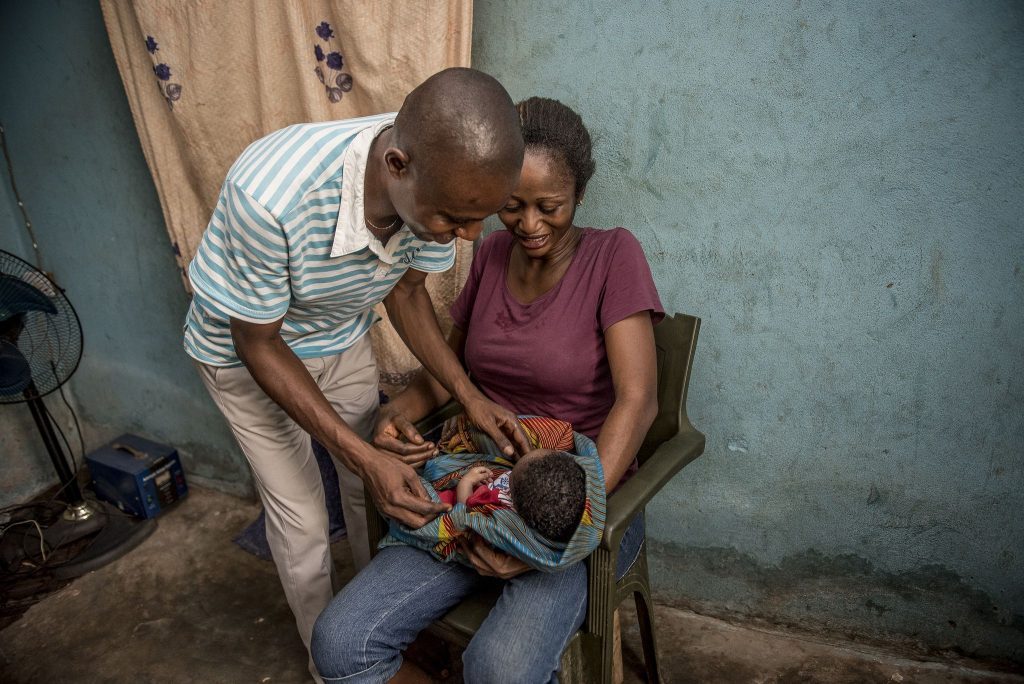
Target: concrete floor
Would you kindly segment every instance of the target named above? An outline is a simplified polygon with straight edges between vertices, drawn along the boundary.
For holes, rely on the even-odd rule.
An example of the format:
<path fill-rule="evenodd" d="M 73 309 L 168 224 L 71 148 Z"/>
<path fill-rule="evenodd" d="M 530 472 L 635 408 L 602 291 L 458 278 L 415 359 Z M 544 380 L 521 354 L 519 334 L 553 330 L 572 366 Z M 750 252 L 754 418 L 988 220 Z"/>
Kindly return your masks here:
<path fill-rule="evenodd" d="M 0 632 L 0 682 L 12 684 L 73 681 L 91 683 L 288 683 L 309 682 L 305 655 L 271 563 L 255 559 L 229 541 L 257 515 L 257 505 L 212 491 L 193 487 L 189 498 L 159 520 L 159 528 L 146 542 L 121 560 L 79 579 L 32 607 L 21 619 Z M 1023 676 L 987 672 L 952 663 L 916 661 L 851 644 L 830 644 L 784 633 L 753 629 L 669 608 L 660 608 L 657 613 L 661 659 L 669 682 L 918 682 L 1024 682 Z M 631 610 L 623 613 L 625 682 L 643 682 L 642 657 Z M 335 558 L 344 577 L 353 574 L 345 542 L 335 545 Z"/>

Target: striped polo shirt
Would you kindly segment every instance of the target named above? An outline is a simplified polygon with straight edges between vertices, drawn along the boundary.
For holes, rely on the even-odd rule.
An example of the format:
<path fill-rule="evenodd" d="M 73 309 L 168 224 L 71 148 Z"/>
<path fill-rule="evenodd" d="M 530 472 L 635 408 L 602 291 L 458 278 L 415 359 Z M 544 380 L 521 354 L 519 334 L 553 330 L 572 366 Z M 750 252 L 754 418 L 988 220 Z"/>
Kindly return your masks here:
<path fill-rule="evenodd" d="M 373 311 L 410 267 L 427 273 L 447 270 L 455 261 L 455 240 L 446 245 L 419 240 L 405 226 L 384 245 L 365 229 L 363 213 L 363 188 L 367 154 L 373 138 L 394 122 L 394 113 L 340 121 L 289 126 L 251 144 L 229 170 L 212 217 L 188 272 L 195 293 L 185 321 L 184 344 L 186 352 L 198 361 L 215 366 L 240 366 L 229 331 L 229 316 L 260 324 L 282 319 L 281 336 L 300 359 L 337 354 L 358 341 L 379 318 Z"/>

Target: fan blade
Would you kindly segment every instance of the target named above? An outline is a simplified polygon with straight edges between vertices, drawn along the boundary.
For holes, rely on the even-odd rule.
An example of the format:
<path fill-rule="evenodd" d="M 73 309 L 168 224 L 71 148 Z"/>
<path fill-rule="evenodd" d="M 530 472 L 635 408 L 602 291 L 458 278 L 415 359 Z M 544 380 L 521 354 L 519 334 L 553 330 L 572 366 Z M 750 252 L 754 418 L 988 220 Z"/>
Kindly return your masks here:
<path fill-rule="evenodd" d="M 17 314 L 35 310 L 53 314 L 57 314 L 57 309 L 47 296 L 38 289 L 21 279 L 7 274 L 0 274 L 0 322 Z"/>
<path fill-rule="evenodd" d="M 31 369 L 28 361 L 16 346 L 5 340 L 0 340 L 0 397 L 16 396 L 23 392 L 31 382 Z"/>

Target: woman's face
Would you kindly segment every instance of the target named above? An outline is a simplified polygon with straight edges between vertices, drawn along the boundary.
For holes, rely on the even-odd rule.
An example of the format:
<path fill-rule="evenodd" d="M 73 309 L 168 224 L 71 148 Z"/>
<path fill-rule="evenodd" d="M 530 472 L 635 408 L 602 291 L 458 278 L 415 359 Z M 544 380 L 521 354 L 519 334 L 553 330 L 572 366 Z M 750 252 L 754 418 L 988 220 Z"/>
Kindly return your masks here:
<path fill-rule="evenodd" d="M 499 218 L 531 258 L 540 258 L 551 252 L 571 231 L 576 203 L 575 183 L 569 168 L 561 161 L 542 149 L 528 148 L 525 155 L 519 184 L 504 207 L 498 213 Z"/>

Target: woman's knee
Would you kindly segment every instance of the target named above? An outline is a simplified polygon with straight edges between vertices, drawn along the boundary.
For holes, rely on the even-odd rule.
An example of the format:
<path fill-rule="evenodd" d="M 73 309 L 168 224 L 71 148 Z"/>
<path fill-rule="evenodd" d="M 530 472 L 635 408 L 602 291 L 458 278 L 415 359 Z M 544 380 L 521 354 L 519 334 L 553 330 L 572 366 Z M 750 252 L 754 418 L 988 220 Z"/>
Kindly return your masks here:
<path fill-rule="evenodd" d="M 315 623 L 310 646 L 311 654 L 320 674 L 327 679 L 363 674 L 359 681 L 385 681 L 400 666 L 400 652 L 424 626 L 472 589 L 474 574 L 460 572 L 457 567 L 437 562 L 424 552 L 408 547 L 391 547 L 384 550 L 336 596 Z"/>
<path fill-rule="evenodd" d="M 326 678 L 336 678 L 345 677 L 369 669 L 379 660 L 372 657 L 367 647 L 367 635 L 364 617 L 351 610 L 336 598 L 317 619 L 313 631 L 310 644 L 311 656 L 320 675 Z"/>
<path fill-rule="evenodd" d="M 586 570 L 582 563 L 558 573 L 528 573 L 512 580 L 506 586 L 501 599 L 472 640 L 463 655 L 465 681 L 471 683 L 525 683 L 548 682 L 559 666 L 563 648 L 584 619 L 586 607 Z"/>
<path fill-rule="evenodd" d="M 502 684 L 520 681 L 525 683 L 525 679 L 516 679 L 517 675 L 522 674 L 524 668 L 517 668 L 503 657 L 498 644 L 493 645 L 500 650 L 495 651 L 493 647 L 479 643 L 478 639 L 474 638 L 464 652 L 462 657 L 463 663 L 463 679 L 468 684 Z"/>
<path fill-rule="evenodd" d="M 547 661 L 551 658 L 535 658 L 536 654 L 527 654 L 519 652 L 510 640 L 482 638 L 478 633 L 463 652 L 463 677 L 465 684 L 536 684 L 549 681 L 554 669 L 541 664 L 541 661 Z"/>
<path fill-rule="evenodd" d="M 391 677 L 401 664 L 401 649 L 396 635 L 388 633 L 380 623 L 373 625 L 373 615 L 364 610 L 360 599 L 352 600 L 353 596 L 342 591 L 319 617 L 314 626 L 310 644 L 310 653 L 319 674 L 326 680 L 351 677 L 359 681 L 385 681 Z"/>

